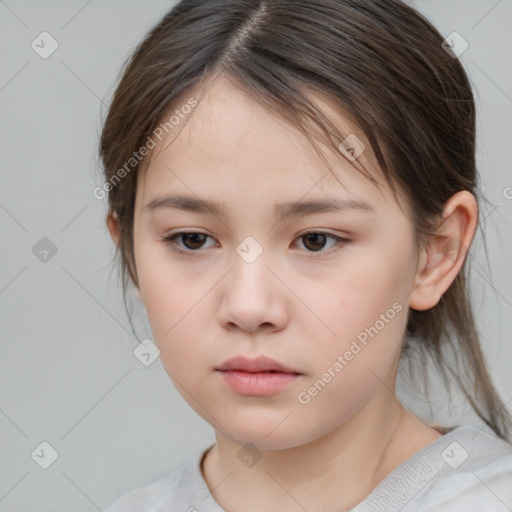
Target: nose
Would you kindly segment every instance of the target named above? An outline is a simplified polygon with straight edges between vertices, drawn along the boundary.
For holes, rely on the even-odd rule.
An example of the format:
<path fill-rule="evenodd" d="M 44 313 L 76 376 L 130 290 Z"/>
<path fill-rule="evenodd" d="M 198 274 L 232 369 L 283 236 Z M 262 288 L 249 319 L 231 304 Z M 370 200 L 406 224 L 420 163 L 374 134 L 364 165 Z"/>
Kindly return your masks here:
<path fill-rule="evenodd" d="M 233 267 L 226 277 L 220 289 L 221 297 L 218 313 L 218 321 L 227 330 L 239 329 L 251 333 L 259 331 L 271 332 L 283 329 L 288 319 L 288 301 L 289 295 L 286 294 L 286 287 L 280 279 L 276 277 L 277 271 L 269 266 L 264 253 L 250 263 L 237 255 L 233 259 Z"/>

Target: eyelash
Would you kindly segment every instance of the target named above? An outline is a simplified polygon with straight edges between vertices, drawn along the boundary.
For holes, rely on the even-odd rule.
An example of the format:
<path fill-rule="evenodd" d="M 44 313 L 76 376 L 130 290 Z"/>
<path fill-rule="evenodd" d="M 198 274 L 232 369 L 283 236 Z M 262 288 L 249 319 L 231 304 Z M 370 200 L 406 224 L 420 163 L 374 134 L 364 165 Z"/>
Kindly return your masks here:
<path fill-rule="evenodd" d="M 195 250 L 178 248 L 176 241 L 181 235 L 198 234 L 213 238 L 205 233 L 199 232 L 195 232 L 181 231 L 165 237 L 161 239 L 172 251 L 182 255 L 189 254 L 193 257 L 199 256 L 200 249 Z M 307 236 L 311 234 L 322 234 L 335 240 L 336 244 L 334 248 L 327 251 L 306 251 L 311 254 L 313 258 L 317 258 L 327 254 L 331 254 L 336 252 L 342 248 L 345 245 L 351 241 L 348 239 L 334 235 L 330 233 L 322 231 L 317 231 L 313 230 L 302 234 L 297 238 L 299 239 Z M 336 247 L 336 245 L 340 246 L 342 247 Z"/>

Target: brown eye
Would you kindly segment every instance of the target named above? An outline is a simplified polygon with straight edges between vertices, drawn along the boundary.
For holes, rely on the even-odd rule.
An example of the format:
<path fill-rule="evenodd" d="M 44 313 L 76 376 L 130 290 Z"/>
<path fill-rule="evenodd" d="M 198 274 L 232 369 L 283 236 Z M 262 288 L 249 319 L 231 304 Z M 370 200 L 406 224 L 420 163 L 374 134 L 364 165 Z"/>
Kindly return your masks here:
<path fill-rule="evenodd" d="M 206 240 L 209 236 L 203 233 L 195 232 L 180 232 L 163 238 L 163 242 L 170 247 L 174 251 L 183 253 L 190 252 L 199 252 L 198 249 L 201 249 Z"/>
<path fill-rule="evenodd" d="M 314 254 L 314 257 L 320 257 L 334 252 L 341 248 L 346 244 L 350 242 L 350 240 L 335 235 L 327 232 L 317 231 L 311 231 L 300 236 L 297 240 L 301 240 L 306 250 L 306 252 L 313 253 L 318 253 L 318 256 Z M 329 239 L 333 242 L 327 250 L 323 250 L 326 246 L 326 244 Z"/>
<path fill-rule="evenodd" d="M 180 235 L 184 244 L 187 249 L 200 249 L 205 240 L 206 235 L 199 233 L 184 233 Z"/>
<path fill-rule="evenodd" d="M 305 240 L 304 246 L 310 250 L 315 251 L 322 250 L 325 245 L 327 238 L 325 234 L 321 233 L 309 233 L 301 237 Z"/>

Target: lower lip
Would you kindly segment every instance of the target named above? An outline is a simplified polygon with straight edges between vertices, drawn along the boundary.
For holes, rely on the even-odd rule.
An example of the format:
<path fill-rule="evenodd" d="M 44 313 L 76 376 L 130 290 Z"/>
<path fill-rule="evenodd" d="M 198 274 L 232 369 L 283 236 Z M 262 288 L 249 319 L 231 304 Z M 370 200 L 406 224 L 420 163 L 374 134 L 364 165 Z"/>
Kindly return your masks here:
<path fill-rule="evenodd" d="M 229 371 L 219 371 L 222 377 L 229 387 L 239 394 L 257 396 L 262 396 L 274 394 L 297 380 L 301 376 L 300 374 L 277 372 L 265 372 L 255 373 L 231 370 Z"/>

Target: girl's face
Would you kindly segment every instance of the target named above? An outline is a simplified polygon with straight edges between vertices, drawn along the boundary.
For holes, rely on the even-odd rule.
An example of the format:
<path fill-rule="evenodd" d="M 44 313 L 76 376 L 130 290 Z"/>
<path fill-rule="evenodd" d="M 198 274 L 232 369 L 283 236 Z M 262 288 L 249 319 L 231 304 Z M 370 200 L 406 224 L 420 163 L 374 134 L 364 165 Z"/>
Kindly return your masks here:
<path fill-rule="evenodd" d="M 225 81 L 218 79 L 192 113 L 169 132 L 171 139 L 160 142 L 146 172 L 138 177 L 134 224 L 134 253 L 141 294 L 164 367 L 188 404 L 217 430 L 238 444 L 250 442 L 261 448 L 289 448 L 311 442 L 346 422 L 365 405 L 376 404 L 393 390 L 397 362 L 405 328 L 417 261 L 412 226 L 378 173 L 368 147 L 357 159 L 380 180 L 380 190 L 350 165 L 343 155 L 327 154 L 332 166 L 330 173 L 305 136 Z M 262 356 L 273 359 L 297 374 L 251 375 L 234 371 L 227 373 L 219 370 L 227 360 L 236 356 L 252 359 Z M 327 202 L 349 205 L 339 210 L 297 206 L 284 216 L 286 203 Z M 345 133 L 360 133 L 337 117 Z M 198 208 L 199 200 L 215 202 L 216 207 Z M 180 195 L 189 199 L 173 202 L 170 198 Z M 329 113 L 328 105 L 317 99 Z M 173 241 L 164 239 L 179 234 Z"/>

